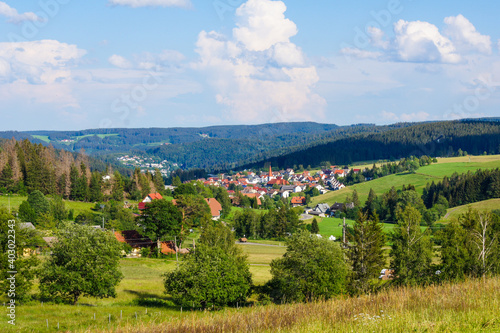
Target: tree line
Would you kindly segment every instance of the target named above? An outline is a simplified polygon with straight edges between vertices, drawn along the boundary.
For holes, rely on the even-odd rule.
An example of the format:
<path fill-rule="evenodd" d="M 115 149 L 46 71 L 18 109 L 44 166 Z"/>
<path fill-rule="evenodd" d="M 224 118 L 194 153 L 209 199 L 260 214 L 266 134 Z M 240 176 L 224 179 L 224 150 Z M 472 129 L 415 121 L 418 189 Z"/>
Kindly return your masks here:
<path fill-rule="evenodd" d="M 27 140 L 20 141 L 8 140 L 3 142 L 0 152 L 0 193 L 16 193 L 25 195 L 34 191 L 39 191 L 46 195 L 57 196 L 76 201 L 96 202 L 113 200 L 121 201 L 125 198 L 137 200 L 151 192 L 157 192 L 164 191 L 164 180 L 157 168 L 154 173 L 147 172 L 143 173 L 137 168 L 132 172 L 123 173 L 108 166 L 100 170 L 93 167 L 95 159 L 90 158 L 83 152 L 76 155 L 64 150 L 57 150 L 53 147 L 40 144 L 34 144 Z"/>
<path fill-rule="evenodd" d="M 496 198 L 500 198 L 500 168 L 492 170 L 484 170 L 480 169 L 475 172 L 469 172 L 462 174 L 455 173 L 450 177 L 445 176 L 442 181 L 437 183 L 433 182 L 427 185 L 423 192 L 423 200 L 426 206 L 430 207 L 436 204 L 440 199 L 445 198 L 448 202 L 450 207 L 454 207 L 480 201 Z"/>

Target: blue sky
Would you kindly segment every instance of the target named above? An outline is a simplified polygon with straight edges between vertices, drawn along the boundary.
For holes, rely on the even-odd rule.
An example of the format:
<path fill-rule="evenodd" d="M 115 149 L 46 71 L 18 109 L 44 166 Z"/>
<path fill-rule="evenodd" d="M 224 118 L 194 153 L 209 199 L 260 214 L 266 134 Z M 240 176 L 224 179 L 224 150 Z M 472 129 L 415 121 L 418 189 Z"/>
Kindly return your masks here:
<path fill-rule="evenodd" d="M 500 116 L 499 2 L 485 0 L 472 2 L 413 0 L 359 1 L 354 2 L 317 0 L 313 2 L 257 0 L 111 0 L 89 1 L 65 0 L 0 1 L 0 95 L 1 115 L 0 130 L 26 130 L 47 129 L 68 130 L 105 127 L 193 127 L 227 124 L 252 124 L 287 121 L 311 121 L 340 124 L 369 123 L 384 124 L 398 122 Z"/>

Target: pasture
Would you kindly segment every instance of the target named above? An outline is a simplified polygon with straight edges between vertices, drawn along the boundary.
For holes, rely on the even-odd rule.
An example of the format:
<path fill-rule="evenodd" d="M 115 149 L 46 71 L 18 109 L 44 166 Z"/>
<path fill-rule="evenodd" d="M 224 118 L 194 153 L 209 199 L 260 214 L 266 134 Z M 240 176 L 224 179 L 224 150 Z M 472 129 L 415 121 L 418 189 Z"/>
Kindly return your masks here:
<path fill-rule="evenodd" d="M 366 182 L 353 185 L 337 191 L 332 191 L 322 195 L 312 198 L 310 205 L 312 207 L 319 203 L 324 203 L 333 204 L 336 202 L 344 202 L 347 195 L 351 195 L 354 189 L 357 190 L 361 203 L 364 203 L 368 197 L 368 193 L 372 187 L 378 196 L 388 191 L 394 186 L 398 189 L 405 185 L 412 184 L 421 195 L 427 183 L 441 181 L 444 176 L 450 176 L 455 172 L 459 173 L 473 172 L 479 169 L 491 169 L 500 168 L 500 155 L 488 155 L 486 156 L 470 156 L 470 162 L 469 157 L 443 158 L 438 159 L 438 163 L 433 164 L 419 168 L 416 173 L 411 173 L 407 172 L 398 174 L 391 175 Z"/>

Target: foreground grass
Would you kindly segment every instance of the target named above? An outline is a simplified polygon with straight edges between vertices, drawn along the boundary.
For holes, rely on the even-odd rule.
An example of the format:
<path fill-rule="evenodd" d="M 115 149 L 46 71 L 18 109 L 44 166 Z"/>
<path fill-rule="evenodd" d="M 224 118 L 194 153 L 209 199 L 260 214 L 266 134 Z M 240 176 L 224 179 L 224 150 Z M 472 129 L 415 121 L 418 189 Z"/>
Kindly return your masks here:
<path fill-rule="evenodd" d="M 77 306 L 34 303 L 17 307 L 17 326 L 7 325 L 6 315 L 0 323 L 0 332 L 192 332 L 319 332 L 323 331 L 334 332 L 478 332 L 500 332 L 500 278 L 470 281 L 454 285 L 435 286 L 426 288 L 404 288 L 385 291 L 377 295 L 354 298 L 343 297 L 325 302 L 277 306 L 273 305 L 234 309 L 230 308 L 220 311 L 201 311 L 193 309 L 182 309 L 174 305 L 164 292 L 162 274 L 175 268 L 176 262 L 172 260 L 142 259 L 122 259 L 121 269 L 125 277 L 117 289 L 117 298 L 100 300 L 82 298 Z M 255 284 L 260 285 L 270 279 L 269 264 L 254 264 L 249 267 Z M 259 253 L 251 253 L 250 258 Z"/>
<path fill-rule="evenodd" d="M 495 278 L 484 281 L 470 281 L 453 285 L 435 286 L 424 288 L 403 288 L 391 290 L 372 296 L 338 299 L 324 302 L 278 306 L 274 305 L 243 309 L 230 309 L 219 312 L 205 312 L 200 318 L 200 313 L 189 314 L 185 317 L 165 318 L 163 322 L 151 322 L 141 325 L 119 322 L 116 328 L 102 330 L 106 332 L 116 331 L 121 332 L 195 332 L 199 333 L 212 332 L 384 332 L 500 332 L 500 278 Z"/>

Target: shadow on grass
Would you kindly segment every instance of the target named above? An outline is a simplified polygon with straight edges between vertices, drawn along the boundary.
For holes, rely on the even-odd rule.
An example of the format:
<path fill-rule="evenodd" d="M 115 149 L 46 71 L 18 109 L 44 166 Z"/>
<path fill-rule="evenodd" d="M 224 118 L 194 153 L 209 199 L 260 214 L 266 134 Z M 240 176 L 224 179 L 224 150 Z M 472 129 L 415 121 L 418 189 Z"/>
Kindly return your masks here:
<path fill-rule="evenodd" d="M 135 305 L 156 308 L 166 308 L 178 311 L 179 307 L 175 305 L 171 298 L 167 296 L 159 296 L 156 294 L 145 292 L 141 292 L 133 290 L 125 290 L 123 291 L 137 296 L 137 298 L 131 302 Z"/>

